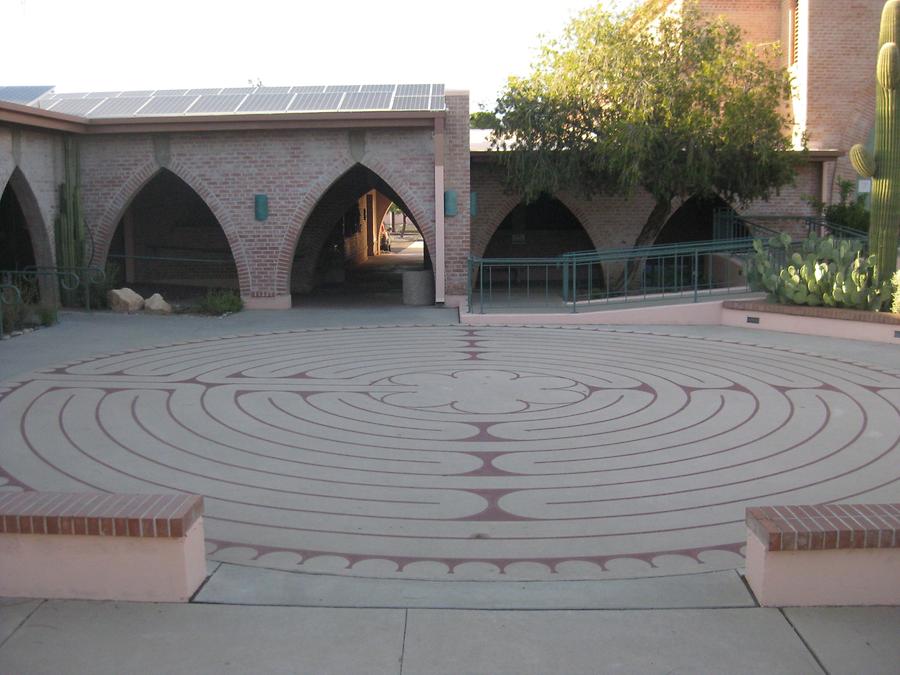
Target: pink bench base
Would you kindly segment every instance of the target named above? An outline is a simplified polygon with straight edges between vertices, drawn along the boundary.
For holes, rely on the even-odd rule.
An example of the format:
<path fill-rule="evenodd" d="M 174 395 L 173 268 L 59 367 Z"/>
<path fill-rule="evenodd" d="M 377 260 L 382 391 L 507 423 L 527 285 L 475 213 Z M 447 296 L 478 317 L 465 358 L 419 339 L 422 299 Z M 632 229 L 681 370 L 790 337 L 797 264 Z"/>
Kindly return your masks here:
<path fill-rule="evenodd" d="M 900 605 L 900 548 L 769 551 L 756 535 L 750 533 L 747 540 L 746 561 L 746 577 L 761 606 L 841 606 L 864 605 Z"/>
<path fill-rule="evenodd" d="M 129 537 L 89 535 L 73 536 L 7 533 L 0 535 L 0 596 L 74 599 L 183 602 L 189 600 L 206 577 L 206 568 L 203 523 L 202 516 L 192 524 L 184 537 Z"/>

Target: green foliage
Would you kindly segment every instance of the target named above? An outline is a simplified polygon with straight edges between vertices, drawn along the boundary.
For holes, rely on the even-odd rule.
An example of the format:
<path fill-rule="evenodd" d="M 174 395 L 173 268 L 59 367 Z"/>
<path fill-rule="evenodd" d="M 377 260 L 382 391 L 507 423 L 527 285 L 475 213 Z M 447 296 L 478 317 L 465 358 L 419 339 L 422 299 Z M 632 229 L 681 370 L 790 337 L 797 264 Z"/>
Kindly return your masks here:
<path fill-rule="evenodd" d="M 478 129 L 487 130 L 495 128 L 496 124 L 496 119 L 491 111 L 477 111 L 470 114 L 470 129 Z"/>
<path fill-rule="evenodd" d="M 214 315 L 219 315 L 237 312 L 243 308 L 243 304 L 239 294 L 232 290 L 210 289 L 198 305 L 197 309 L 200 313 Z"/>
<path fill-rule="evenodd" d="M 900 49 L 897 44 L 900 40 L 900 0 L 888 0 L 884 5 L 882 13 L 879 40 L 879 52 L 876 67 L 876 110 L 874 155 L 870 154 L 861 144 L 854 145 L 850 152 L 851 163 L 861 176 L 872 179 L 871 219 L 869 233 L 869 240 L 881 278 L 887 279 L 896 268 L 898 237 L 898 223 L 900 219 L 900 106 L 897 99 L 900 94 Z"/>
<path fill-rule="evenodd" d="M 864 196 L 858 195 L 854 198 L 855 187 L 853 181 L 845 180 L 838 180 L 840 198 L 838 203 L 827 205 L 819 199 L 809 199 L 808 203 L 815 208 L 820 215 L 828 222 L 844 226 L 864 232 L 869 231 L 870 213 Z"/>
<path fill-rule="evenodd" d="M 43 325 L 48 326 L 57 322 L 57 311 L 55 307 L 40 302 L 40 294 L 36 278 L 20 277 L 14 284 L 19 290 L 21 302 L 0 305 L 2 313 L 2 325 L 4 331 L 11 331 Z M 8 293 L 5 297 L 12 300 L 12 295 Z"/>
<path fill-rule="evenodd" d="M 891 284 L 893 288 L 893 298 L 891 306 L 891 312 L 900 314 L 900 269 L 893 274 L 891 281 Z"/>
<path fill-rule="evenodd" d="M 790 96 L 790 79 L 785 69 L 772 69 L 773 51 L 746 45 L 739 28 L 720 19 L 706 20 L 693 2 L 688 2 L 680 13 L 660 16 L 651 2 L 626 15 L 612 14 L 601 6 L 586 11 L 573 20 L 560 40 L 547 42 L 531 76 L 510 78 L 496 105 L 496 148 L 505 151 L 510 186 L 523 192 L 528 199 L 578 185 L 584 193 L 604 191 L 627 195 L 642 187 L 655 197 L 656 205 L 637 243 L 651 242 L 665 223 L 674 199 L 717 194 L 730 203 L 764 198 L 793 179 L 796 157 L 790 153 L 789 124 L 780 103 Z"/>
<path fill-rule="evenodd" d="M 875 256 L 862 256 L 859 243 L 846 240 L 835 241 L 833 237 L 820 238 L 812 235 L 800 245 L 800 251 L 794 250 L 789 235 L 783 234 L 768 241 L 768 247 L 760 240 L 754 240 L 755 256 L 749 261 L 748 278 L 754 289 L 767 291 L 772 299 L 782 304 L 841 307 L 877 311 L 883 309 L 890 301 L 892 295 L 890 281 L 879 282 L 875 270 Z"/>

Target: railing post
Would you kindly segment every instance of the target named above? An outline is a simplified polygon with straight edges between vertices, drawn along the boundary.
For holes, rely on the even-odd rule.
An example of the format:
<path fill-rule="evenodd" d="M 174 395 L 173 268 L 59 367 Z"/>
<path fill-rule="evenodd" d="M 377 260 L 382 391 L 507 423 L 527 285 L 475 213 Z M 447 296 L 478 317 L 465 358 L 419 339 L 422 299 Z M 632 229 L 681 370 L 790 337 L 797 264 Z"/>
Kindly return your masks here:
<path fill-rule="evenodd" d="M 577 305 L 577 259 L 573 257 L 572 260 L 572 272 L 571 276 L 572 280 L 572 312 L 575 313 L 577 312 L 576 303 Z"/>
<path fill-rule="evenodd" d="M 473 312 L 472 307 L 472 293 L 473 271 L 473 260 L 472 256 L 468 256 L 467 261 L 467 310 L 470 314 Z"/>
<path fill-rule="evenodd" d="M 563 280 L 562 278 L 563 294 L 563 301 L 568 303 L 569 293 L 569 268 L 567 263 L 562 265 Z"/>
<path fill-rule="evenodd" d="M 694 303 L 698 302 L 698 293 L 699 271 L 699 252 L 695 247 L 694 251 L 693 270 L 693 289 L 694 287 L 693 301 Z"/>

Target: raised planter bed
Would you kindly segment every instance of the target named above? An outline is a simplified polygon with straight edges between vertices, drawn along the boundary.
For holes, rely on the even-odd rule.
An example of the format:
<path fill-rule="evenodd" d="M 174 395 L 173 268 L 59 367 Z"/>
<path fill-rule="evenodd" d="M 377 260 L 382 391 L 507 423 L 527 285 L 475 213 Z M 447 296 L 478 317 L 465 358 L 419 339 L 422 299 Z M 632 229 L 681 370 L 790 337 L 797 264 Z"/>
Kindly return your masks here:
<path fill-rule="evenodd" d="M 883 312 L 875 312 L 829 307 L 811 307 L 795 305 L 784 305 L 756 300 L 743 301 L 723 301 L 721 325 L 772 330 L 786 332 L 900 344 L 900 315 Z"/>

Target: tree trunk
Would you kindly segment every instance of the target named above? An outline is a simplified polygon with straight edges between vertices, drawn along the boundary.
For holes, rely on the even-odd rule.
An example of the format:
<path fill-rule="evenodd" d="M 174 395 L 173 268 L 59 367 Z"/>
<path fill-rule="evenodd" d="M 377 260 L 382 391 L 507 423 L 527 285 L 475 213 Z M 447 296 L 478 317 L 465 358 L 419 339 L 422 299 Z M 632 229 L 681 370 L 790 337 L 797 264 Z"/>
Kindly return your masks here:
<path fill-rule="evenodd" d="M 653 245 L 667 222 L 672 210 L 672 199 L 658 199 L 655 204 L 635 242 L 633 247 L 641 247 Z M 628 261 L 628 275 L 627 282 L 629 290 L 633 287 L 635 281 L 639 276 L 645 263 L 645 258 L 636 258 Z M 626 282 L 623 269 L 617 280 L 612 285 L 612 290 L 623 290 Z"/>

